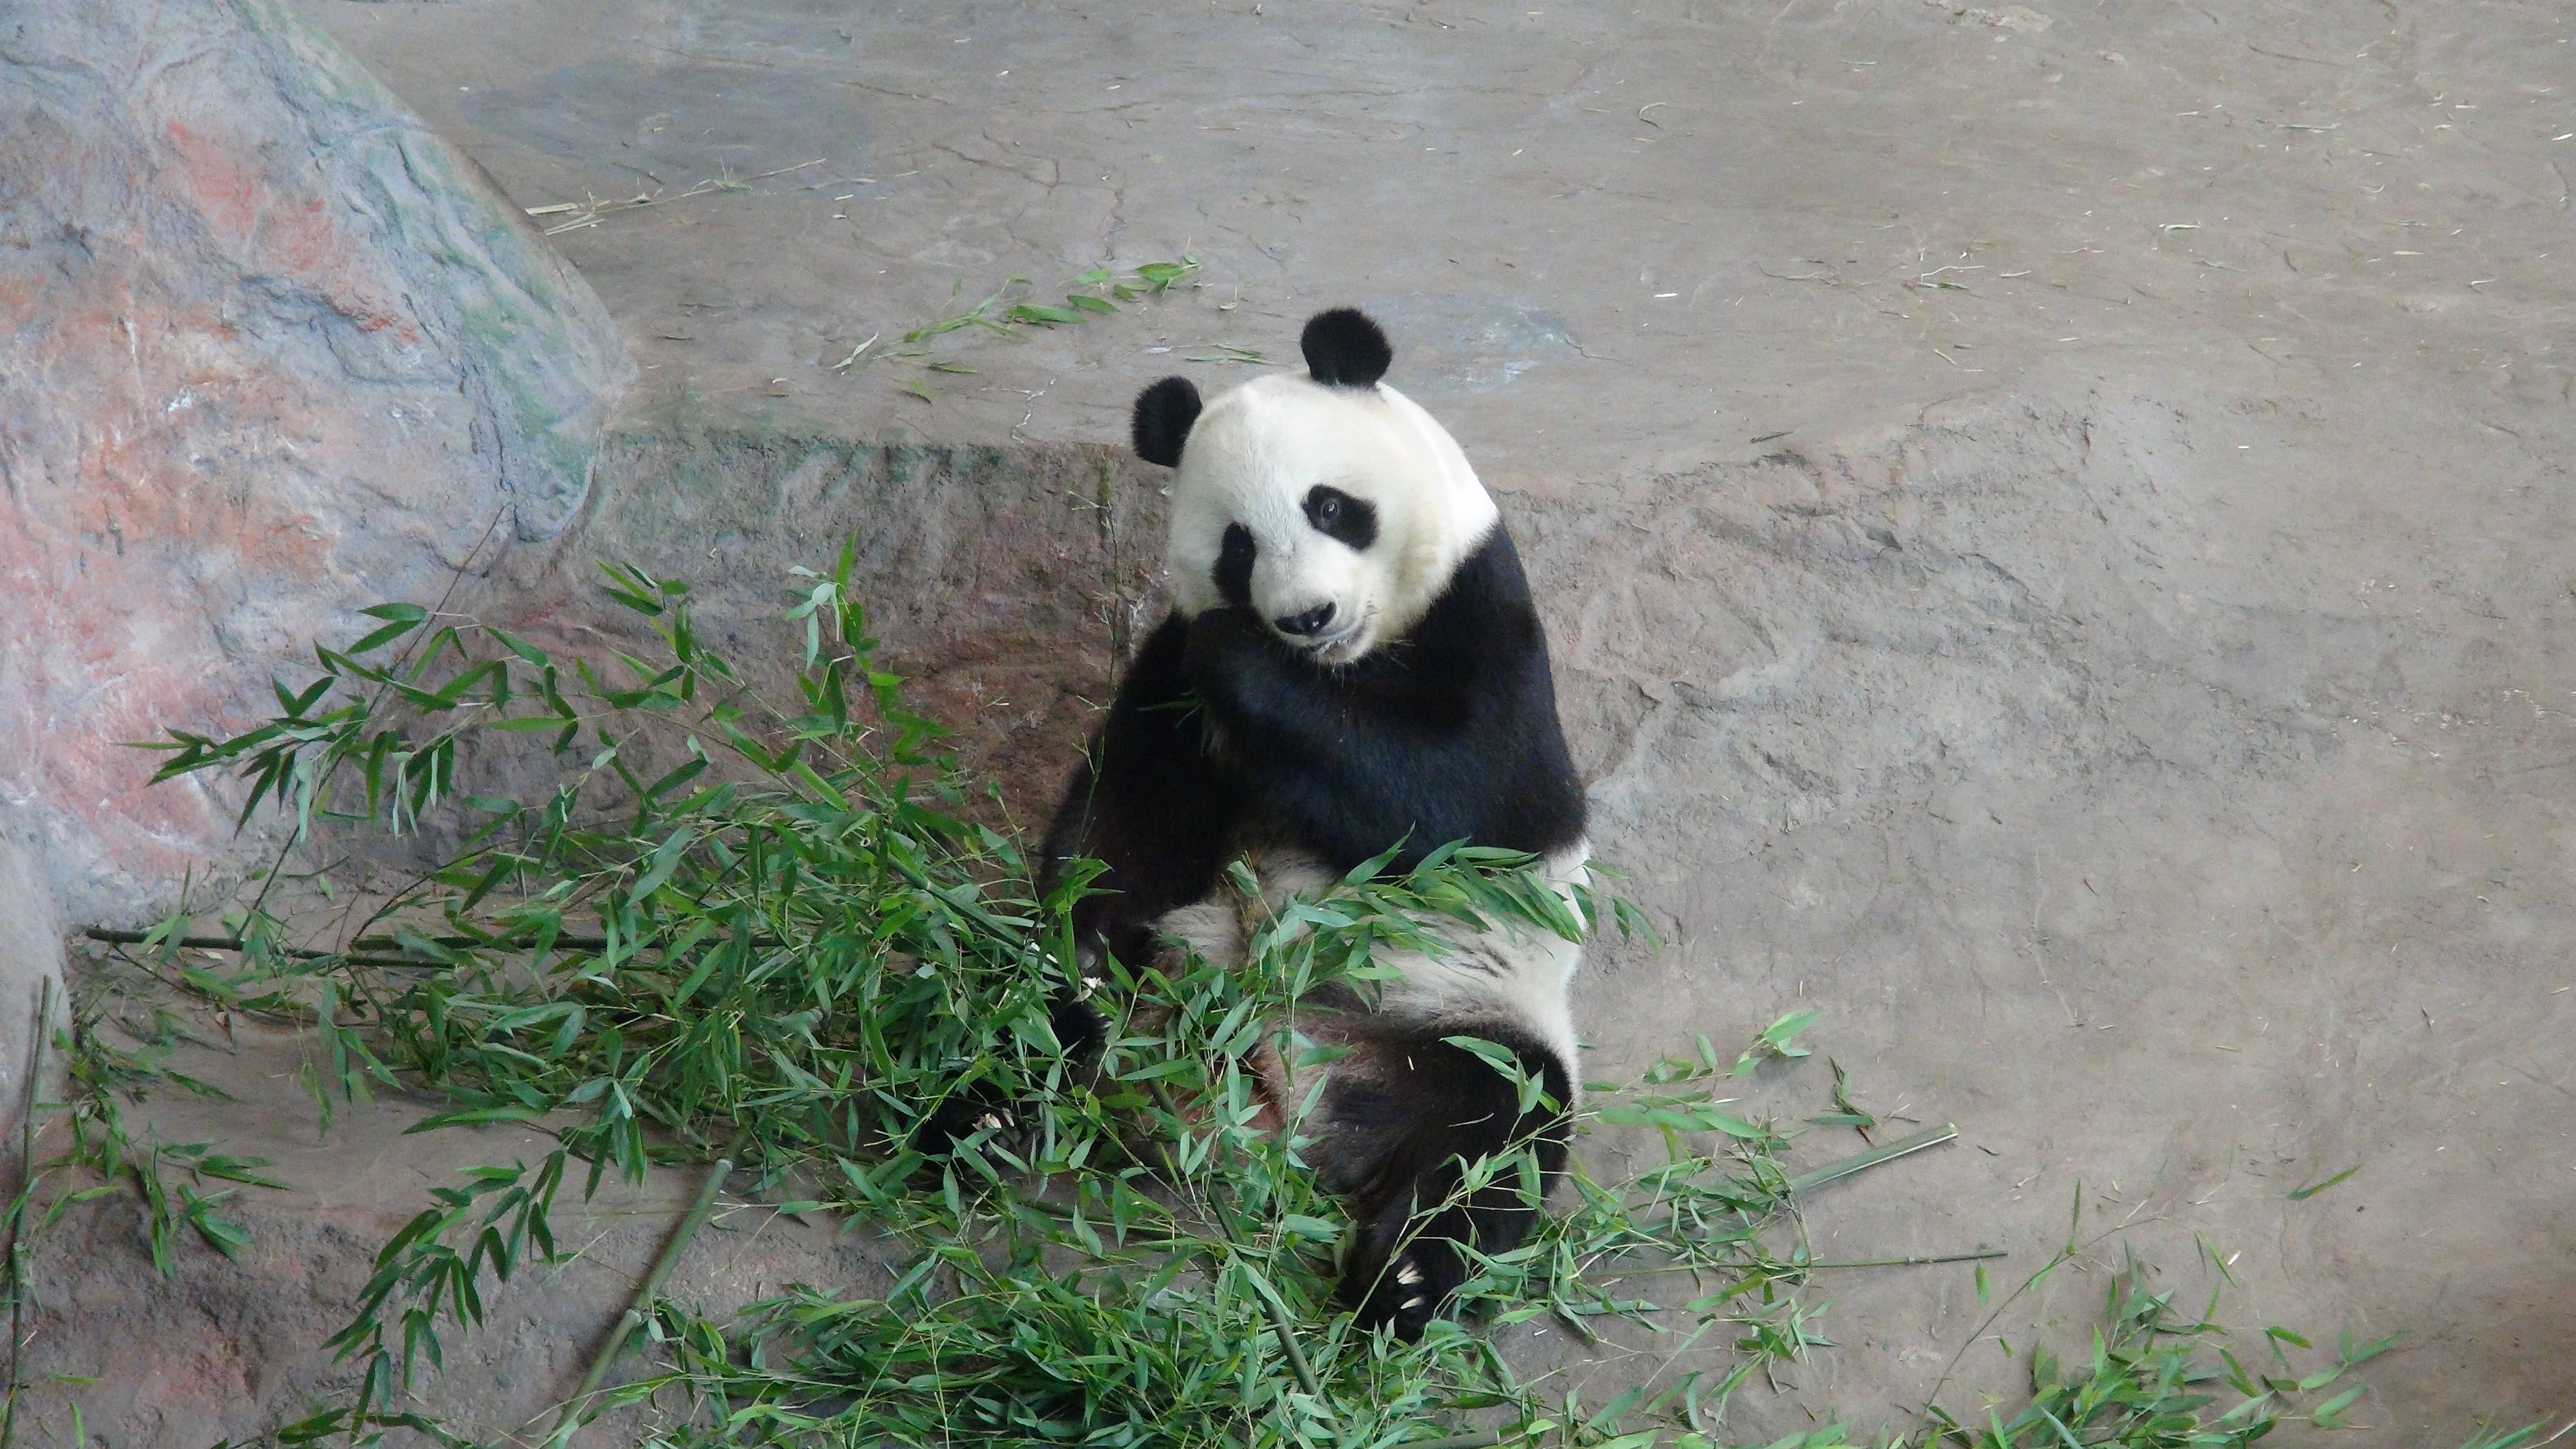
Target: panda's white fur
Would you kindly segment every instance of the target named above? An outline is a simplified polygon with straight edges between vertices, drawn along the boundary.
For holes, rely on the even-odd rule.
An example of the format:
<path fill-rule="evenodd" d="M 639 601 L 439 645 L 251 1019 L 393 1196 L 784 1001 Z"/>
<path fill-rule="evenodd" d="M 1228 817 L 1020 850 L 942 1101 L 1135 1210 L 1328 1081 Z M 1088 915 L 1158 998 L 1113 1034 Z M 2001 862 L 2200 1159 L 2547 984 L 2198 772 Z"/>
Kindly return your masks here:
<path fill-rule="evenodd" d="M 1383 382 L 1368 388 L 1326 386 L 1300 376 L 1271 374 L 1213 398 L 1194 424 L 1173 483 L 1167 566 L 1178 611 L 1191 617 L 1226 604 L 1212 578 L 1229 525 L 1245 526 L 1259 548 L 1251 580 L 1252 610 L 1265 621 L 1301 614 L 1331 602 L 1341 626 L 1326 640 L 1296 640 L 1326 666 L 1357 661 L 1386 639 L 1402 638 L 1435 602 L 1463 559 L 1491 533 L 1499 512 L 1454 438 L 1419 406 Z M 1300 504 L 1316 486 L 1335 488 L 1376 508 L 1381 536 L 1398 544 L 1357 551 L 1312 526 Z"/>
<path fill-rule="evenodd" d="M 1378 950 L 1372 963 L 1402 973 L 1380 984 L 1374 1005 L 1377 1014 L 1415 1024 L 1472 1026 L 1501 1019 L 1519 1024 L 1550 1047 L 1576 1084 L 1579 1046 L 1570 1011 L 1570 988 L 1582 960 L 1581 943 L 1516 921 L 1496 922 L 1481 932 L 1445 916 L 1428 923 L 1428 932 L 1443 950 Z M 1161 933 L 1217 965 L 1238 967 L 1248 958 L 1251 940 L 1293 898 L 1318 899 L 1340 882 L 1341 875 L 1310 855 L 1288 847 L 1249 850 L 1243 858 L 1261 889 L 1249 899 L 1229 886 L 1201 902 L 1169 912 L 1158 923 Z M 1556 889 L 1588 929 L 1581 901 L 1571 888 L 1590 884 L 1587 842 L 1542 857 L 1535 871 Z M 1304 1085 L 1284 1077 L 1271 1085 L 1276 1103 L 1303 1101 Z"/>

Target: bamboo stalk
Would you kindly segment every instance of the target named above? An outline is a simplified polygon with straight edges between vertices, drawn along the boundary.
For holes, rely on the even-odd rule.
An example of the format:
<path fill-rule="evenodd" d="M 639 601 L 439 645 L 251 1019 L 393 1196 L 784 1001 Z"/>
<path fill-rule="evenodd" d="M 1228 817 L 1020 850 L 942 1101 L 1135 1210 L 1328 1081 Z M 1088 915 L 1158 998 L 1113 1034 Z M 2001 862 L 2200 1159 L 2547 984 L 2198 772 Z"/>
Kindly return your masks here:
<path fill-rule="evenodd" d="M 643 1279 L 631 1304 L 592 1363 L 576 1393 L 565 1403 L 561 1417 L 546 1443 L 546 1449 L 565 1449 L 575 1431 L 584 1423 L 583 1407 L 600 1389 L 611 1366 L 632 1332 L 644 1323 L 682 1254 L 709 1216 L 718 1195 L 733 1168 L 735 1155 L 744 1141 L 738 1136 L 734 1147 L 711 1165 L 710 1173 L 677 1228 Z"/>
<path fill-rule="evenodd" d="M 1278 1340 L 1298 1380 L 1305 1391 L 1320 1404 L 1325 1402 L 1324 1392 L 1314 1371 L 1299 1345 L 1292 1322 L 1281 1303 L 1265 1291 L 1260 1294 Z"/>
<path fill-rule="evenodd" d="M 2000 1259 L 2009 1255 L 2005 1250 L 1995 1249 L 1953 1254 L 1865 1260 L 1815 1262 L 1800 1265 L 1805 1271 L 1902 1266 L 1917 1266 Z"/>
<path fill-rule="evenodd" d="M 348 956 L 349 951 L 401 949 L 399 941 L 393 937 L 367 936 L 354 939 L 344 952 L 300 948 L 279 948 L 279 953 L 292 959 L 309 960 Z M 534 945 L 534 938 L 485 940 L 458 936 L 426 937 L 435 944 L 458 949 L 526 949 Z M 237 936 L 186 936 L 175 940 L 178 947 L 238 953 L 246 951 L 248 942 Z M 151 939 L 148 932 L 94 928 L 85 929 L 83 936 L 106 944 L 139 945 Z M 554 944 L 560 949 L 594 951 L 606 948 L 602 937 L 559 936 Z M 354 964 L 446 965 L 431 958 L 413 957 L 387 962 L 351 958 Z"/>
<path fill-rule="evenodd" d="M 0 1449 L 5 1449 L 13 1440 L 15 1414 L 22 1391 L 21 1349 L 24 1340 L 22 1318 L 25 1290 L 23 1263 L 23 1234 L 26 1209 L 30 1205 L 35 1177 L 33 1147 L 46 1041 L 50 1028 L 53 979 L 50 975 L 41 979 L 21 1129 L 21 1188 L 10 1215 L 8 1265 L 11 1288 L 10 1345 L 6 1410 L 0 1410 Z"/>
<path fill-rule="evenodd" d="M 1787 1187 L 1791 1193 L 1801 1193 L 1906 1155 L 1951 1141 L 1959 1134 L 1954 1124 L 1943 1124 L 1869 1151 L 1846 1158 L 1789 1180 Z"/>

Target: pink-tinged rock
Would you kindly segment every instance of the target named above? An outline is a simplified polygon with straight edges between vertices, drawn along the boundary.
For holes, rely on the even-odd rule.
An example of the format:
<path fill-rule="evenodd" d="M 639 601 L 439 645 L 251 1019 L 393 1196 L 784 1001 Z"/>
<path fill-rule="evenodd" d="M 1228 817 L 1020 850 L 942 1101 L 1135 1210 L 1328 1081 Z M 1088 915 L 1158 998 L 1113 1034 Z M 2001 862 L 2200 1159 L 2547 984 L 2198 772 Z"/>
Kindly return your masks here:
<path fill-rule="evenodd" d="M 245 722 L 315 635 L 346 633 L 349 608 L 380 600 L 436 600 L 460 568 L 486 569 L 514 544 L 553 537 L 583 500 L 603 419 L 633 367 L 595 296 L 469 158 L 435 135 L 331 41 L 269 0 L 228 4 L 61 0 L 0 20 L 0 775 L 0 835 L 16 842 L 67 924 L 143 917 L 168 908 L 183 874 L 227 849 L 238 800 L 199 786 L 145 787 L 157 758 L 126 743 Z M 25 1016 L 15 977 L 0 984 L 0 1027 Z M 0 899 L 0 936 L 32 905 Z M 0 1039 L 0 1073 L 18 1070 L 23 1051 Z"/>

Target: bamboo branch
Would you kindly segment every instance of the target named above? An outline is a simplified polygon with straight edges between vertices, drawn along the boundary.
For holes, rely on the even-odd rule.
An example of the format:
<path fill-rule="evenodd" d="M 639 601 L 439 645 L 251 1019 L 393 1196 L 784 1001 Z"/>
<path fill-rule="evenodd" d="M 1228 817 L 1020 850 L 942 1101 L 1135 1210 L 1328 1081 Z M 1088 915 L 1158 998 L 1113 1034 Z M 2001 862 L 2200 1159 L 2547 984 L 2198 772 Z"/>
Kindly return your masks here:
<path fill-rule="evenodd" d="M 1959 1135 L 1955 1125 L 1943 1124 L 1869 1151 L 1846 1158 L 1789 1180 L 1787 1187 L 1792 1194 L 1801 1193 L 1906 1155 L 1951 1141 Z"/>
<path fill-rule="evenodd" d="M 45 1046 L 50 1026 L 54 979 L 50 976 L 42 977 L 21 1127 L 21 1189 L 9 1215 L 8 1271 L 11 1289 L 9 1370 L 6 1408 L 0 1411 L 0 1449 L 13 1442 L 15 1414 L 22 1391 L 21 1351 L 24 1339 L 22 1317 L 25 1294 L 23 1259 L 25 1215 L 36 1183 L 33 1150 L 36 1114 L 41 1088 Z"/>
<path fill-rule="evenodd" d="M 726 1156 L 713 1162 L 705 1182 L 675 1231 L 641 1283 L 633 1301 L 594 1360 L 575 1394 L 566 1402 L 557 1425 L 547 1440 L 546 1449 L 565 1449 L 575 1431 L 585 1422 L 583 1408 L 599 1391 L 608 1372 L 631 1333 L 646 1321 L 661 1293 L 662 1288 L 692 1239 L 704 1224 L 745 1140 L 739 1134 Z"/>

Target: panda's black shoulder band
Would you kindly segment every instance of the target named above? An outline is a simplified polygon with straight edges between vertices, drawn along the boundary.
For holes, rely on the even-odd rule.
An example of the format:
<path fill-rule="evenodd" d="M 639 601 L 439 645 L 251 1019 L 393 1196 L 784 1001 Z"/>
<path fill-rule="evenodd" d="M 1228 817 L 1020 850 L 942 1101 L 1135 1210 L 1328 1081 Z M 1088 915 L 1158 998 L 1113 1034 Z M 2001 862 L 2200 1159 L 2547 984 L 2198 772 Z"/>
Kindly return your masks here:
<path fill-rule="evenodd" d="M 1178 466 L 1185 441 L 1203 408 L 1197 388 L 1186 378 L 1173 375 L 1148 386 L 1137 398 L 1132 416 L 1132 440 L 1136 453 L 1145 461 L 1168 467 Z"/>
<path fill-rule="evenodd" d="M 1301 349 L 1314 381 L 1328 385 L 1355 388 L 1372 388 L 1386 373 L 1392 361 L 1392 347 L 1380 325 L 1358 309 L 1338 308 L 1316 314 L 1308 321 L 1301 336 Z"/>

